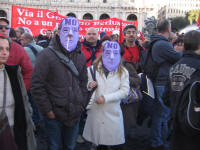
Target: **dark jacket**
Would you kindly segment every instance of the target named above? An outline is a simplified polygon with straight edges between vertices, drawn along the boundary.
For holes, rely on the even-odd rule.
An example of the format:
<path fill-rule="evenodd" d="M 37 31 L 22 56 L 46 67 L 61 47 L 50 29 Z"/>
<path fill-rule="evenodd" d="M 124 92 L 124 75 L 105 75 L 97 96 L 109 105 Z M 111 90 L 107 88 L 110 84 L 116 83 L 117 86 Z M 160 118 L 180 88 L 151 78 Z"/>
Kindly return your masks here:
<path fill-rule="evenodd" d="M 35 68 L 32 75 L 31 86 L 31 92 L 33 97 L 41 112 L 45 115 L 52 110 L 55 114 L 57 119 L 61 121 L 68 126 L 73 126 L 79 119 L 82 110 L 87 104 L 88 99 L 87 98 L 87 89 L 86 87 L 88 79 L 87 74 L 86 63 L 85 58 L 82 52 L 80 43 L 78 43 L 76 48 L 73 52 L 68 52 L 61 46 L 60 41 L 58 36 L 56 35 L 49 44 L 56 50 L 59 51 L 70 58 L 73 62 L 77 69 L 80 75 L 77 79 L 72 73 L 55 54 L 49 47 L 45 48 L 38 56 L 36 60 Z"/>
<path fill-rule="evenodd" d="M 128 70 L 129 74 L 130 87 L 139 88 L 141 83 L 141 80 L 137 73 L 136 69 L 135 68 L 135 64 L 133 62 L 129 62 L 124 60 L 123 65 L 124 63 L 125 68 Z"/>
<path fill-rule="evenodd" d="M 182 99 L 182 91 L 186 89 L 184 89 L 186 83 L 189 79 L 193 80 L 194 79 L 200 79 L 200 77 L 199 76 L 191 75 L 198 69 L 200 69 L 200 55 L 198 55 L 191 51 L 185 51 L 183 55 L 183 58 L 181 59 L 174 65 L 172 67 L 170 70 L 170 76 L 172 89 L 170 97 L 171 97 L 171 101 L 173 101 L 173 103 L 171 103 L 172 112 L 172 116 L 175 120 L 174 124 L 173 125 L 174 132 L 172 140 L 173 150 L 180 150 L 178 149 L 185 150 L 190 150 L 188 149 L 195 150 L 199 150 L 200 145 L 199 141 L 200 139 L 200 135 L 194 136 L 186 136 L 181 130 L 180 125 L 176 118 L 175 118 L 178 114 L 179 112 L 180 116 L 182 114 L 184 115 L 180 108 L 179 107 L 177 108 L 175 107 L 178 100 L 185 100 L 184 98 Z M 184 103 L 187 105 L 188 102 L 181 101 L 183 102 L 180 103 Z"/>
<path fill-rule="evenodd" d="M 82 41 L 81 47 L 82 51 L 84 54 L 86 59 L 87 67 L 89 67 L 94 61 L 102 51 L 101 48 L 101 43 L 98 39 L 96 46 L 91 46 L 90 43 L 88 43 L 85 39 L 83 43 Z"/>
<path fill-rule="evenodd" d="M 170 67 L 174 64 L 181 58 L 182 54 L 183 53 L 177 52 L 174 50 L 172 45 L 164 36 L 160 35 L 155 35 L 151 36 L 151 42 L 154 42 L 155 40 L 159 40 L 153 44 L 152 51 L 153 60 L 159 64 L 160 66 L 159 71 L 157 76 L 156 81 L 157 82 L 163 85 L 163 84 L 165 85 L 169 78 L 169 71 Z"/>
<path fill-rule="evenodd" d="M 29 102 L 23 79 L 22 80 L 21 69 L 20 70 L 18 66 L 11 66 L 5 65 L 5 68 L 9 78 L 13 94 L 15 102 L 14 121 L 14 133 L 15 141 L 19 150 L 36 150 L 36 142 L 33 130 L 34 130 L 34 126 L 31 115 L 31 110 L 32 110 Z"/>

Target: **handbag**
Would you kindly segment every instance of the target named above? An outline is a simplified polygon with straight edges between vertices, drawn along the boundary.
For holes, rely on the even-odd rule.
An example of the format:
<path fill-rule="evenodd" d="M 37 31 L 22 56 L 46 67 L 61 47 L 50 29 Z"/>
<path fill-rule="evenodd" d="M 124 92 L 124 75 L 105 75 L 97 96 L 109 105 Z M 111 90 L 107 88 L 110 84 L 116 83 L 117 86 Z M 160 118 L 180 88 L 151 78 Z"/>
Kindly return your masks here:
<path fill-rule="evenodd" d="M 121 100 L 121 103 L 124 104 L 129 104 L 137 102 L 142 99 L 142 95 L 140 91 L 141 90 L 139 90 L 136 88 L 130 88 L 130 89 L 129 93 L 127 97 Z"/>
<path fill-rule="evenodd" d="M 94 92 L 97 88 L 97 86 L 95 87 L 90 91 L 88 91 L 88 95 L 87 99 L 89 100 L 86 108 L 88 111 L 94 102 L 94 100 L 91 100 L 91 98 Z M 91 67 L 90 65 L 89 71 L 90 69 L 90 73 L 92 77 L 93 81 L 97 81 L 96 78 L 96 69 L 94 65 L 92 65 Z"/>
<path fill-rule="evenodd" d="M 8 117 L 7 117 L 5 109 L 6 105 L 6 93 L 7 77 L 5 69 L 4 72 L 4 86 L 3 103 L 3 109 L 0 115 L 0 146 L 2 150 L 17 150 L 17 147 L 13 136 L 12 133 L 8 120 Z"/>

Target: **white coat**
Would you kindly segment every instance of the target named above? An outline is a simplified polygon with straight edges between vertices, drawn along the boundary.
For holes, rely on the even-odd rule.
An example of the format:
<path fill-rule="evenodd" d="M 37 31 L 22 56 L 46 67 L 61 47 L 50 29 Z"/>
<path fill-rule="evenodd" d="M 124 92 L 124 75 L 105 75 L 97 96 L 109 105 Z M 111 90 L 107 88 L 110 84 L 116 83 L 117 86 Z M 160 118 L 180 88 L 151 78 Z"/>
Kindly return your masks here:
<path fill-rule="evenodd" d="M 128 72 L 124 67 L 123 75 L 122 73 L 121 80 L 117 72 L 110 72 L 106 78 L 105 74 L 100 74 L 100 73 L 96 71 L 96 79 L 98 84 L 98 88 L 96 90 L 93 94 L 91 101 L 93 100 L 94 102 L 91 104 L 87 113 L 88 114 L 86 122 L 84 129 L 83 136 L 86 140 L 91 142 L 97 145 L 117 145 L 125 143 L 124 130 L 123 117 L 121 109 L 120 104 L 121 99 L 126 97 L 128 95 L 129 89 L 129 76 Z M 104 96 L 105 100 L 105 104 L 99 104 L 95 103 L 96 98 L 97 100 L 100 96 Z M 92 77 L 88 68 L 88 84 L 92 81 Z"/>

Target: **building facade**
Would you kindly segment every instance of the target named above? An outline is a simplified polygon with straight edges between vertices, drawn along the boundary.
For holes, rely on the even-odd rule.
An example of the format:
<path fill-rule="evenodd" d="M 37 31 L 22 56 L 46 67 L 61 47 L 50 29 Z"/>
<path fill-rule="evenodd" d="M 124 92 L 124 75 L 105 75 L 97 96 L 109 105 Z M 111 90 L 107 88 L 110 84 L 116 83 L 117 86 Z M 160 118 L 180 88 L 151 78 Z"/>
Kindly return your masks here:
<path fill-rule="evenodd" d="M 0 15 L 6 15 L 9 20 L 11 20 L 12 9 L 12 5 L 16 5 L 18 6 L 34 8 L 43 9 L 48 9 L 52 11 L 56 11 L 60 14 L 64 16 L 73 16 L 79 19 L 84 20 L 96 20 L 110 18 L 118 18 L 124 20 L 137 20 L 138 22 L 138 27 L 140 31 L 143 27 L 144 21 L 153 10 L 154 9 L 152 5 L 146 5 L 145 0 L 0 0 Z"/>
<path fill-rule="evenodd" d="M 158 12 L 158 17 L 159 19 L 166 18 L 171 18 L 181 16 L 185 16 L 187 12 L 189 12 L 191 10 L 195 10 L 200 9 L 200 0 L 169 0 L 164 4 L 165 5 L 161 7 Z"/>

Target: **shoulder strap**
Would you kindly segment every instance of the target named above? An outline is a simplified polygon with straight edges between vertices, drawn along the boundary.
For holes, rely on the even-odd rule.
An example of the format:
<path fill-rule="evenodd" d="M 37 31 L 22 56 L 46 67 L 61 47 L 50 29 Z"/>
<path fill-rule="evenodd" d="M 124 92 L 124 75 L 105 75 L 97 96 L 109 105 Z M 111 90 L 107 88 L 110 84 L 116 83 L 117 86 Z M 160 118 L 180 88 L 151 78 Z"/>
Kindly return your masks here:
<path fill-rule="evenodd" d="M 97 51 L 96 48 L 93 54 L 93 51 L 90 57 L 91 58 L 89 58 L 85 61 L 88 63 L 92 58 L 92 57 L 96 55 Z M 90 50 L 88 47 L 85 49 L 88 49 L 86 50 L 90 52 Z"/>
<path fill-rule="evenodd" d="M 79 77 L 79 73 L 77 69 L 72 60 L 67 57 L 67 56 L 56 50 L 51 46 L 49 46 L 47 47 L 51 49 L 49 50 L 52 50 L 55 54 L 61 61 L 64 65 L 65 64 L 76 77 Z"/>
<path fill-rule="evenodd" d="M 96 69 L 94 65 L 93 65 L 91 66 L 90 67 L 90 71 L 93 81 L 96 81 Z M 93 93 L 97 88 L 97 86 L 95 87 L 91 90 L 91 93 Z M 92 95 L 93 94 L 91 94 L 91 95 Z"/>
<path fill-rule="evenodd" d="M 200 67 L 198 68 L 197 68 L 195 72 L 191 75 L 191 78 L 187 81 L 186 82 L 184 88 L 185 88 L 191 85 L 196 79 L 193 77 L 198 76 L 200 77 Z"/>
<path fill-rule="evenodd" d="M 131 56 L 131 60 L 133 60 L 134 56 L 130 50 L 129 47 L 126 46 L 127 51 L 128 51 Z"/>
<path fill-rule="evenodd" d="M 35 56 L 39 55 L 38 54 L 38 52 L 32 45 L 28 44 L 29 45 L 24 46 L 30 48 Z"/>
<path fill-rule="evenodd" d="M 3 111 L 5 111 L 6 104 L 6 100 L 7 88 L 6 90 L 7 86 L 7 77 L 6 70 L 2 71 L 4 72 L 4 87 L 3 100 Z"/>
<path fill-rule="evenodd" d="M 152 56 L 152 48 L 154 44 L 158 41 L 160 40 L 156 40 L 152 42 L 151 42 L 148 49 L 147 56 L 145 60 L 144 65 L 148 64 L 147 63 L 147 61 L 150 56 L 151 54 Z"/>
<path fill-rule="evenodd" d="M 96 71 L 95 66 L 91 66 L 90 68 L 90 72 L 92 76 L 92 78 L 95 82 L 96 80 Z"/>

